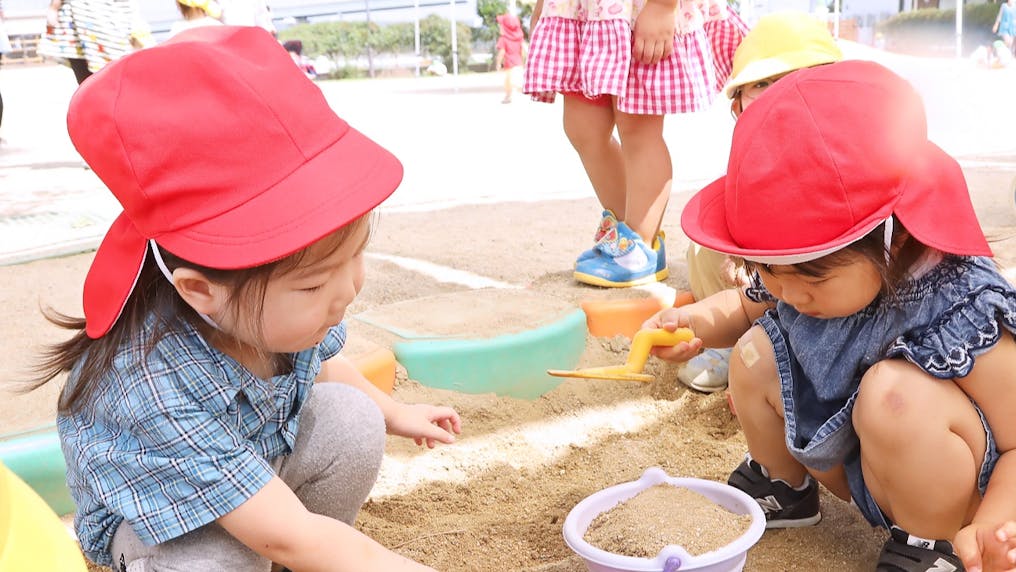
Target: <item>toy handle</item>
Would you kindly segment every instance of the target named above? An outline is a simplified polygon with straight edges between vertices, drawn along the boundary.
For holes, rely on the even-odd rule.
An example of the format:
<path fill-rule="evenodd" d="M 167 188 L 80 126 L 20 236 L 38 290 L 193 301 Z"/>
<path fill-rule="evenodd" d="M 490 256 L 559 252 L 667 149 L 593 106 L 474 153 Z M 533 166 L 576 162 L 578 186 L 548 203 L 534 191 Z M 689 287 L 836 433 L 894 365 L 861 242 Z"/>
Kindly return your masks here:
<path fill-rule="evenodd" d="M 693 331 L 688 328 L 678 328 L 672 332 L 662 329 L 647 329 L 639 330 L 633 338 L 625 368 L 632 373 L 638 373 L 642 371 L 648 358 L 651 348 L 655 346 L 675 345 L 681 342 L 689 342 L 695 337 Z"/>

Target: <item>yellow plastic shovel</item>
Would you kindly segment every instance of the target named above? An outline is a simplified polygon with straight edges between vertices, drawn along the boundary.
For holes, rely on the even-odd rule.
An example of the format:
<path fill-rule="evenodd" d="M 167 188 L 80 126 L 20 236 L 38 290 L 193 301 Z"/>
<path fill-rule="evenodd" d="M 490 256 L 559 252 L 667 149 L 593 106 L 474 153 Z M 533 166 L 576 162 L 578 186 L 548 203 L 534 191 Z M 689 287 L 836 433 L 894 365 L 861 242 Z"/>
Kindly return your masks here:
<path fill-rule="evenodd" d="M 547 370 L 548 374 L 553 376 L 592 379 L 598 379 L 651 382 L 655 379 L 653 375 L 641 373 L 648 359 L 650 351 L 653 346 L 674 345 L 682 341 L 687 342 L 694 338 L 693 332 L 686 328 L 679 328 L 672 332 L 661 329 L 654 329 L 640 330 L 634 335 L 626 363 L 621 366 L 613 366 L 586 368 L 575 370 Z"/>

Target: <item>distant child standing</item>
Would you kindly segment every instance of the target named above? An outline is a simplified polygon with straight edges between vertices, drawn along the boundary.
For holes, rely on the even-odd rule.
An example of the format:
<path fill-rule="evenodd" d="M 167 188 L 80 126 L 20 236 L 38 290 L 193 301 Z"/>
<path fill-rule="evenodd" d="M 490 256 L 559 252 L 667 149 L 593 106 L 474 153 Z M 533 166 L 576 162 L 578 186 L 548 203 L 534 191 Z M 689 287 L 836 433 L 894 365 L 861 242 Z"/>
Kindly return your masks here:
<path fill-rule="evenodd" d="M 73 144 L 124 207 L 100 246 L 84 283 L 84 320 L 53 314 L 51 320 L 78 333 L 49 351 L 39 381 L 70 372 L 59 404 L 58 427 L 76 509 L 75 528 L 85 554 L 96 563 L 131 570 L 270 571 L 273 561 L 291 570 L 431 571 L 383 547 L 351 527 L 376 478 L 387 433 L 413 438 L 419 444 L 451 443 L 461 419 L 451 408 L 398 403 L 372 385 L 338 353 L 346 339 L 345 312 L 364 284 L 363 251 L 370 233 L 370 212 L 401 183 L 402 166 L 394 156 L 340 119 L 271 34 L 260 28 L 220 26 L 188 30 L 163 44 L 122 58 L 79 88 L 69 105 L 68 126 Z"/>
<path fill-rule="evenodd" d="M 504 97 L 501 103 L 511 103 L 516 83 L 515 78 L 516 73 L 522 69 L 525 56 L 525 44 L 523 31 L 518 17 L 513 14 L 507 13 L 496 16 L 499 27 L 499 38 L 496 45 L 495 66 L 497 70 L 504 70 Z"/>
<path fill-rule="evenodd" d="M 686 360 L 704 346 L 733 346 L 729 387 L 750 452 L 727 481 L 760 501 L 770 528 L 806 526 L 820 521 L 818 481 L 839 497 L 851 500 L 870 523 L 892 531 L 876 565 L 878 571 L 1008 571 L 1016 567 L 1016 328 L 1016 290 L 998 271 L 975 215 L 959 163 L 929 141 L 922 100 L 905 80 L 874 62 L 846 61 L 793 72 L 776 83 L 741 116 L 735 127 L 727 174 L 695 195 L 683 210 L 682 227 L 691 239 L 714 250 L 743 258 L 753 281 L 744 291 L 727 290 L 690 305 L 663 311 L 645 324 L 652 327 L 691 327 L 699 338 L 654 352 L 665 359 Z"/>
<path fill-rule="evenodd" d="M 746 35 L 734 54 L 732 75 L 724 91 L 731 102 L 731 112 L 735 119 L 770 86 L 783 77 L 795 70 L 842 60 L 842 52 L 824 23 L 805 13 L 788 11 L 764 15 Z M 696 300 L 701 300 L 721 290 L 743 286 L 746 278 L 741 261 L 691 242 L 686 255 L 689 285 Z M 716 392 L 727 387 L 728 365 L 731 348 L 709 348 L 680 366 L 676 377 L 685 385 L 702 392 Z"/>
<path fill-rule="evenodd" d="M 1005 46 L 1012 54 L 1016 49 L 1016 22 L 1016 0 L 1006 0 L 1000 6 L 997 16 L 992 29 L 994 33 L 1000 36 Z"/>
<path fill-rule="evenodd" d="M 136 0 L 50 0 L 47 12 L 46 32 L 39 44 L 38 54 L 67 62 L 79 84 L 109 63 L 135 50 L 150 46 L 155 43 L 147 24 L 140 14 L 140 7 Z"/>
<path fill-rule="evenodd" d="M 564 96 L 564 131 L 576 150 L 604 211 L 592 247 L 577 258 L 574 275 L 579 282 L 608 287 L 624 287 L 662 280 L 668 275 L 663 234 L 658 231 L 667 204 L 672 170 L 671 158 L 663 136 L 664 115 L 707 109 L 726 77 L 717 78 L 716 70 L 729 69 L 730 58 L 747 29 L 722 0 L 539 0 L 536 6 L 524 91 L 538 101 L 552 102 L 558 92 Z M 707 21 L 714 23 L 708 27 L 716 41 L 711 43 L 706 31 Z M 616 125 L 620 142 L 612 137 Z"/>

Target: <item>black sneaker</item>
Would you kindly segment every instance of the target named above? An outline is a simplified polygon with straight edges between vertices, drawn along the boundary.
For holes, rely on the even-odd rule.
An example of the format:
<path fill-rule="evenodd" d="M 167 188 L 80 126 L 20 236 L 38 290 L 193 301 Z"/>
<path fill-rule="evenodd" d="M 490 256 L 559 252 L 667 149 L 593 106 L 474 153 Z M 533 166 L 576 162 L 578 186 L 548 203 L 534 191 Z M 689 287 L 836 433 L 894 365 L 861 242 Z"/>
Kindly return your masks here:
<path fill-rule="evenodd" d="M 876 572 L 961 572 L 965 570 L 962 563 L 953 551 L 952 545 L 948 541 L 927 539 L 916 537 L 894 525 L 890 530 L 890 537 L 884 546 L 878 561 Z"/>
<path fill-rule="evenodd" d="M 806 483 L 803 489 L 795 489 L 781 479 L 771 480 L 765 468 L 755 461 L 749 455 L 732 473 L 728 479 L 728 484 L 743 491 L 756 500 L 766 515 L 766 528 L 789 528 L 809 526 L 818 523 L 821 519 L 818 488 L 817 483 L 810 476 L 806 476 Z"/>

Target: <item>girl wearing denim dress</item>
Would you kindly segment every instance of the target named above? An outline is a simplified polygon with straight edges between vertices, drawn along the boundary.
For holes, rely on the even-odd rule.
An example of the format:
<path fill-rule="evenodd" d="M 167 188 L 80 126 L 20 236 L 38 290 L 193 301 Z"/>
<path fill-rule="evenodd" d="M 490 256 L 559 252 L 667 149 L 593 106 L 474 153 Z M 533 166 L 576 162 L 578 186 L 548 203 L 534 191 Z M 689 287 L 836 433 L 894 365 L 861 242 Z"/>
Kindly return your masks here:
<path fill-rule="evenodd" d="M 682 226 L 690 239 L 716 251 L 743 258 L 754 279 L 744 291 L 726 290 L 691 305 L 665 310 L 647 322 L 646 327 L 691 327 L 699 338 L 654 352 L 664 359 L 685 361 L 705 347 L 733 346 L 729 390 L 750 451 L 727 481 L 759 501 L 770 528 L 805 526 L 820 521 L 818 484 L 855 505 L 871 524 L 891 530 L 876 571 L 1011 570 L 1016 566 L 1016 317 L 1016 289 L 1001 276 L 978 224 L 959 164 L 928 140 L 922 100 L 909 84 L 884 67 L 871 62 L 846 61 L 794 72 L 773 85 L 742 115 L 735 127 L 727 174 L 695 195 L 683 211 Z"/>
<path fill-rule="evenodd" d="M 564 96 L 564 131 L 577 152 L 604 212 L 591 249 L 579 254 L 573 275 L 577 281 L 604 287 L 625 287 L 662 280 L 668 276 L 663 237 L 659 230 L 668 199 L 672 167 L 669 151 L 663 137 L 664 115 L 700 111 L 709 107 L 729 75 L 733 53 L 747 29 L 736 13 L 728 9 L 725 0 L 539 0 L 535 7 L 524 91 L 537 101 L 553 102 L 558 92 Z M 620 142 L 612 137 L 616 125 Z"/>
<path fill-rule="evenodd" d="M 394 191 L 402 179 L 402 165 L 393 155 L 341 120 L 272 35 L 259 27 L 215 26 L 186 30 L 165 43 L 121 58 L 85 83 L 74 95 L 68 111 L 68 130 L 78 151 L 124 207 L 99 247 L 84 283 L 84 320 L 53 314 L 50 319 L 76 333 L 47 353 L 39 383 L 68 371 L 57 420 L 70 490 L 77 506 L 74 527 L 87 558 L 122 572 L 157 572 L 170 570 L 270 572 L 274 562 L 291 570 L 433 571 L 378 544 L 351 526 L 378 475 L 387 433 L 415 439 L 418 444 L 451 443 L 460 429 L 459 415 L 448 407 L 402 404 L 369 383 L 339 352 L 347 336 L 343 315 L 364 284 L 363 252 L 369 236 L 371 211 Z"/>

